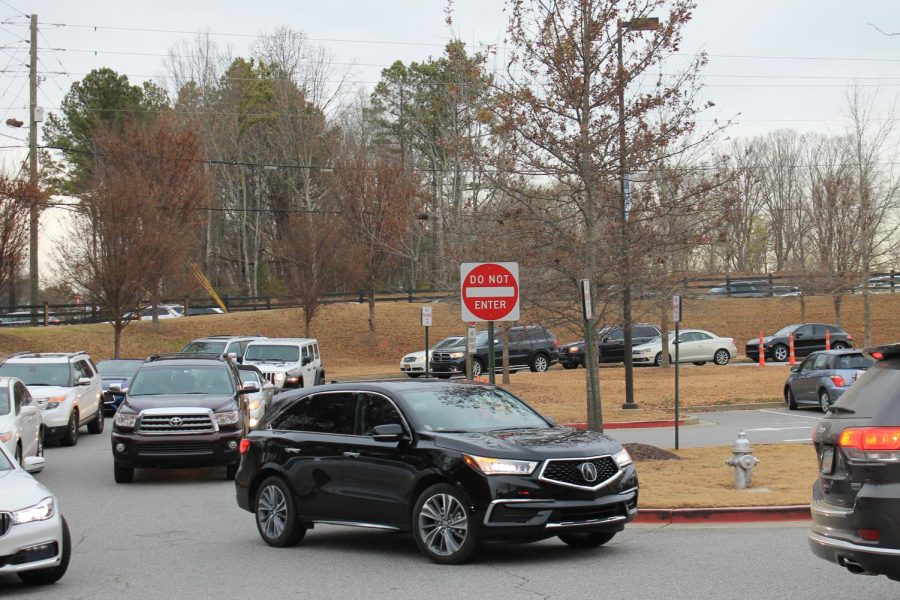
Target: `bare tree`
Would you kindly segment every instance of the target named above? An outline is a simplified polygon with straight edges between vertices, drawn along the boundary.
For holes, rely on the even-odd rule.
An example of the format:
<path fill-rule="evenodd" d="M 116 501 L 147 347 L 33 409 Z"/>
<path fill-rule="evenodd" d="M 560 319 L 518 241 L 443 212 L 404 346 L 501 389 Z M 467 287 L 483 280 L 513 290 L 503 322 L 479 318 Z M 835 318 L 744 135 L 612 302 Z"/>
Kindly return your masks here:
<path fill-rule="evenodd" d="M 0 289 L 13 287 L 27 255 L 28 239 L 29 207 L 31 203 L 40 201 L 39 193 L 27 180 L 10 178 L 5 175 L 0 175 Z"/>

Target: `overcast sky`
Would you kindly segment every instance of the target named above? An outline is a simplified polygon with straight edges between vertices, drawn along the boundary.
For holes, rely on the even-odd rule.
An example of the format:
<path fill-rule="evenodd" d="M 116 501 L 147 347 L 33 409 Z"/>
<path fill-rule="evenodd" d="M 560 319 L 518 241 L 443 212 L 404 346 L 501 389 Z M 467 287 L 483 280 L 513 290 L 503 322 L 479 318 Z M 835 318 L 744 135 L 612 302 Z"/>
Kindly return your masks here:
<path fill-rule="evenodd" d="M 39 69 L 43 73 L 37 102 L 49 110 L 56 108 L 70 85 L 94 68 L 105 66 L 125 74 L 135 83 L 164 75 L 163 56 L 174 43 L 189 34 L 111 29 L 103 27 L 188 31 L 208 30 L 218 35 L 215 40 L 231 47 L 235 55 L 246 54 L 256 35 L 283 24 L 305 32 L 311 40 L 330 49 L 337 63 L 354 64 L 351 80 L 370 90 L 385 66 L 398 59 L 408 62 L 439 55 L 449 37 L 458 37 L 476 47 L 482 44 L 503 45 L 507 17 L 502 0 L 455 0 L 453 30 L 445 23 L 443 0 L 219 0 L 157 0 L 150 2 L 83 0 L 0 0 L 0 82 L 2 121 L 13 116 L 25 121 L 28 98 L 27 75 L 28 46 L 20 41 L 28 36 L 26 13 L 37 12 L 39 19 Z M 700 0 L 692 22 L 686 27 L 682 61 L 703 49 L 711 56 L 703 77 L 705 97 L 717 105 L 704 119 L 736 117 L 737 123 L 726 132 L 731 137 L 747 137 L 783 127 L 807 131 L 837 132 L 842 128 L 845 88 L 853 80 L 871 92 L 879 92 L 879 108 L 885 117 L 900 90 L 900 36 L 883 36 L 870 23 L 887 32 L 900 32 L 900 3 L 896 0 Z M 3 148 L 0 154 L 3 166 L 17 170 L 26 153 L 20 148 Z M 0 146 L 24 146 L 28 131 L 3 128 Z M 58 229 L 48 214 L 46 231 L 50 236 Z"/>

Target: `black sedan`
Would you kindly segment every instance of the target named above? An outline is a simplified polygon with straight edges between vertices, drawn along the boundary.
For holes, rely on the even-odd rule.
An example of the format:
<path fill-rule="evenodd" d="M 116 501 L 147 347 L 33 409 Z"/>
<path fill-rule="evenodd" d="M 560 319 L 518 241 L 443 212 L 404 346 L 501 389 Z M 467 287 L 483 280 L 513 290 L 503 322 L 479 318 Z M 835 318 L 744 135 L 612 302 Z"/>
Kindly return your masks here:
<path fill-rule="evenodd" d="M 400 381 L 371 383 L 345 383 L 287 392 L 275 410 L 241 444 L 242 460 L 236 479 L 238 506 L 253 513 L 263 541 L 272 546 L 296 545 L 317 522 L 411 532 L 422 554 L 440 564 L 458 564 L 467 561 L 481 540 L 528 542 L 557 536 L 568 545 L 584 548 L 597 547 L 607 542 L 637 515 L 638 479 L 630 456 L 616 440 L 601 434 L 556 426 L 502 388 L 470 383 Z"/>
<path fill-rule="evenodd" d="M 819 477 L 814 485 L 811 509 L 813 520 L 808 533 L 809 546 L 815 555 L 844 567 L 853 574 L 881 574 L 900 582 L 900 527 L 898 517 L 900 502 L 900 343 L 874 349 L 868 353 L 877 361 L 831 408 L 815 429 L 813 438 L 819 461 Z"/>
<path fill-rule="evenodd" d="M 793 333 L 795 353 L 795 357 L 804 357 L 814 352 L 826 349 L 826 330 L 830 335 L 830 349 L 837 350 L 852 348 L 852 336 L 837 325 L 814 323 L 802 323 L 785 326 L 770 336 L 763 337 L 763 351 L 766 359 L 781 362 L 789 360 L 789 336 Z M 745 353 L 747 357 L 754 361 L 758 360 L 760 347 L 759 338 L 755 338 L 747 341 L 745 348 Z"/>

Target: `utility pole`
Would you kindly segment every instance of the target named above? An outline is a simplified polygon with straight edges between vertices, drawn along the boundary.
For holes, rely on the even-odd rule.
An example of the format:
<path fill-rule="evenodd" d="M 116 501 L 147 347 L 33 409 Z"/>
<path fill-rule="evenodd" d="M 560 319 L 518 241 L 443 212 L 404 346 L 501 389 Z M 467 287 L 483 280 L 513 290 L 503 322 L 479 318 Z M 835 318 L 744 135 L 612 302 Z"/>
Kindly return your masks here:
<path fill-rule="evenodd" d="M 37 151 L 37 51 L 38 17 L 35 13 L 30 15 L 30 68 L 29 133 L 29 172 L 30 194 L 29 227 L 30 243 L 29 250 L 30 304 L 35 305 L 39 303 L 38 236 L 38 174 Z"/>

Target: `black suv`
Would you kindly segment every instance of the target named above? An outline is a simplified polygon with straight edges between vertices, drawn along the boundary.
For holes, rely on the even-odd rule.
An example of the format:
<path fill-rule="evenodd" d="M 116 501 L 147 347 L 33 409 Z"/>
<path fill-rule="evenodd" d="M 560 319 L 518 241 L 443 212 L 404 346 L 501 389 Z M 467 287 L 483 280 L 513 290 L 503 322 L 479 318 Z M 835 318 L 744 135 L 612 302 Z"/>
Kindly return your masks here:
<path fill-rule="evenodd" d="M 242 396 L 260 391 L 256 385 L 242 386 L 236 367 L 231 361 L 216 354 L 179 354 L 153 355 L 140 367 L 132 380 L 124 401 L 116 412 L 111 440 L 114 460 L 114 474 L 116 483 L 132 482 L 135 468 L 170 467 L 225 466 L 228 480 L 234 478 L 239 460 L 239 442 L 248 430 L 248 417 Z"/>
<path fill-rule="evenodd" d="M 239 507 L 254 513 L 260 535 L 269 546 L 289 546 L 298 543 L 316 522 L 412 532 L 420 551 L 435 563 L 450 564 L 465 563 L 481 540 L 524 542 L 559 536 L 562 541 L 575 547 L 596 547 L 607 542 L 637 514 L 638 479 L 631 457 L 618 442 L 602 434 L 556 426 L 503 388 L 465 382 L 396 381 L 392 382 L 344 383 L 285 393 L 277 408 L 240 444 L 243 455 L 235 482 Z"/>
<path fill-rule="evenodd" d="M 826 329 L 830 336 L 830 349 L 837 350 L 852 348 L 852 336 L 836 325 L 812 323 L 800 323 L 786 326 L 771 335 L 763 338 L 764 355 L 767 360 L 773 360 L 777 362 L 783 362 L 789 359 L 789 337 L 792 333 L 794 338 L 795 357 L 804 357 L 814 352 L 826 349 Z M 759 359 L 759 338 L 748 340 L 745 347 L 746 356 L 750 359 L 755 361 Z"/>
<path fill-rule="evenodd" d="M 876 361 L 831 408 L 815 429 L 813 439 L 818 456 L 820 475 L 814 486 L 811 507 L 813 520 L 808 535 L 809 545 L 814 554 L 844 567 L 853 573 L 881 574 L 900 581 L 900 456 L 900 343 L 872 349 L 868 354 Z"/>
<path fill-rule="evenodd" d="M 597 331 L 598 349 L 599 362 L 611 363 L 624 361 L 624 331 L 623 326 L 606 326 Z M 559 362 L 567 369 L 585 365 L 584 352 L 584 339 L 566 345 L 560 349 Z M 633 323 L 632 328 L 632 342 L 634 346 L 648 342 L 661 335 L 659 326 L 645 323 Z"/>
<path fill-rule="evenodd" d="M 766 280 L 745 280 L 743 281 L 731 281 L 712 288 L 706 294 L 708 298 L 732 297 L 737 298 L 757 298 L 770 297 L 776 294 L 770 282 Z"/>
<path fill-rule="evenodd" d="M 535 325 L 509 327 L 509 357 L 511 370 L 519 370 L 527 368 L 535 372 L 543 372 L 559 360 L 559 345 L 557 337 L 547 328 Z M 439 378 L 448 378 L 455 374 L 465 374 L 465 361 L 466 347 L 464 338 L 458 347 L 440 349 L 432 353 L 430 363 L 430 372 Z M 476 338 L 476 351 L 473 357 L 473 375 L 478 376 L 487 370 L 489 351 L 487 331 L 479 331 Z M 502 345 L 500 338 L 503 330 L 499 329 L 495 333 L 495 370 L 502 370 Z"/>

